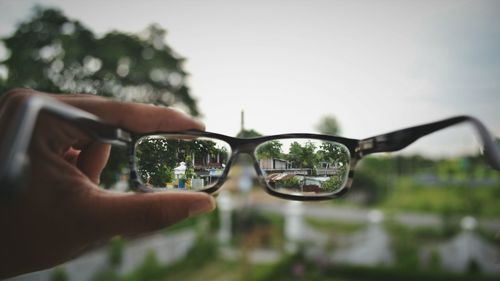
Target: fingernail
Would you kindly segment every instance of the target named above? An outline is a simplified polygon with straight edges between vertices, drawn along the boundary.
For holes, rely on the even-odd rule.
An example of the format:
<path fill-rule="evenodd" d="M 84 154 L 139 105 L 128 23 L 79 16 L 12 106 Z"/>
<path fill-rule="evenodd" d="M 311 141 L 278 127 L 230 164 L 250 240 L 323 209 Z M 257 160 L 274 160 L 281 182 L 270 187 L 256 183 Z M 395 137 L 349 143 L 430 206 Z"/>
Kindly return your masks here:
<path fill-rule="evenodd" d="M 199 200 L 192 203 L 189 207 L 189 217 L 191 217 L 199 215 L 205 213 L 207 213 L 215 209 L 215 203 L 214 198 L 210 196 L 205 196 L 207 197 L 202 199 L 204 200 Z"/>

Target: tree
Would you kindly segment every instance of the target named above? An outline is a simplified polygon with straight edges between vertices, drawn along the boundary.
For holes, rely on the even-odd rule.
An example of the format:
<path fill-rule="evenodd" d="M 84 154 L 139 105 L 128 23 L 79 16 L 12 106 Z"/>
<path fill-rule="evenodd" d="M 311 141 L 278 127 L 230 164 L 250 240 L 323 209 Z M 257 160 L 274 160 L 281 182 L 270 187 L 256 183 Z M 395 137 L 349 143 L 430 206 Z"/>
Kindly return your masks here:
<path fill-rule="evenodd" d="M 291 161 L 295 165 L 299 168 L 315 168 L 318 159 L 316 153 L 316 148 L 315 144 L 308 140 L 303 147 L 299 142 L 295 141 L 291 143 L 287 157 L 287 160 Z"/>
<path fill-rule="evenodd" d="M 318 156 L 320 160 L 333 164 L 338 167 L 347 167 L 350 161 L 349 156 L 349 152 L 347 148 L 337 143 L 324 141 L 320 146 L 320 150 L 318 152 Z"/>
<path fill-rule="evenodd" d="M 280 158 L 284 157 L 283 156 L 282 149 L 282 143 L 277 140 L 273 140 L 275 141 L 270 141 L 260 145 L 257 149 L 256 153 L 258 159 Z"/>
<path fill-rule="evenodd" d="M 331 115 L 327 115 L 322 117 L 316 126 L 316 128 L 321 134 L 336 135 L 340 133 L 340 127 L 335 117 Z"/>
<path fill-rule="evenodd" d="M 195 99 L 191 95 L 185 82 L 187 74 L 183 66 L 184 59 L 180 57 L 165 42 L 166 31 L 156 25 L 151 25 L 138 35 L 113 31 L 99 37 L 78 21 L 67 18 L 60 10 L 35 7 L 31 18 L 21 23 L 12 35 L 2 39 L 10 54 L 8 58 L 0 62 L 0 66 L 7 69 L 8 74 L 6 79 L 0 79 L 0 94 L 16 87 L 26 87 L 53 93 L 90 93 L 122 100 L 185 107 L 193 116 L 200 115 Z M 126 152 L 113 148 L 106 168 L 101 175 L 101 183 L 106 186 L 112 185 L 116 180 L 119 173 L 127 167 Z"/>
<path fill-rule="evenodd" d="M 149 26 L 139 35 L 129 34 L 113 31 L 99 38 L 78 21 L 68 19 L 60 10 L 35 7 L 33 18 L 20 24 L 12 36 L 3 39 L 6 47 L 10 52 L 10 57 L 0 63 L 8 69 L 8 78 L 3 82 L 2 90 L 23 86 L 56 93 L 92 93 L 124 100 L 169 105 L 175 104 L 187 107 L 192 116 L 199 114 L 195 99 L 191 97 L 185 82 L 186 73 L 183 69 L 183 60 L 165 42 L 166 31 L 156 25 Z"/>
<path fill-rule="evenodd" d="M 139 140 L 136 146 L 135 157 L 138 176 L 144 183 L 148 183 L 154 186 L 159 187 L 165 186 L 165 184 L 173 180 L 174 176 L 174 170 L 181 162 L 185 162 L 186 168 L 184 175 L 187 180 L 196 177 L 196 172 L 200 169 L 193 164 L 201 164 L 204 169 L 210 168 L 208 164 L 213 163 L 215 159 L 218 159 L 220 164 L 226 163 L 228 159 L 229 153 L 228 149 L 221 144 L 209 139 L 197 139 L 187 140 L 180 138 L 171 138 L 156 136 L 148 136 Z M 207 158 L 213 159 L 209 163 Z"/>
<path fill-rule="evenodd" d="M 157 187 L 165 186 L 165 183 L 170 182 L 173 178 L 173 168 L 175 168 L 178 163 L 179 142 L 175 140 L 168 140 L 164 138 L 156 138 L 152 137 L 150 138 L 145 138 L 139 141 L 136 147 L 136 165 L 138 176 L 142 182 L 150 184 Z"/>
<path fill-rule="evenodd" d="M 295 141 L 291 143 L 288 154 L 286 156 L 287 160 L 291 162 L 294 167 L 301 167 L 302 161 L 302 148 L 300 144 L 296 141 Z"/>
<path fill-rule="evenodd" d="M 334 176 L 330 176 L 329 179 L 328 179 L 321 184 L 321 187 L 328 192 L 333 192 L 337 191 L 342 187 L 345 180 L 345 179 L 344 175 L 332 175 Z"/>

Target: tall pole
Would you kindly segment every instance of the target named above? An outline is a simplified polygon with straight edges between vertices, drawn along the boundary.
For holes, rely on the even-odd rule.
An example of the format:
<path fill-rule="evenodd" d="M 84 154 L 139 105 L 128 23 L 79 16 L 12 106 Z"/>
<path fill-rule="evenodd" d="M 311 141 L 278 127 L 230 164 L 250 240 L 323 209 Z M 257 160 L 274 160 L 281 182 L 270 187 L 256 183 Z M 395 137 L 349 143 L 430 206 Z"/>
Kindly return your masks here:
<path fill-rule="evenodd" d="M 243 132 L 244 128 L 244 110 L 241 110 L 241 125 L 240 125 L 241 127 L 240 132 Z"/>

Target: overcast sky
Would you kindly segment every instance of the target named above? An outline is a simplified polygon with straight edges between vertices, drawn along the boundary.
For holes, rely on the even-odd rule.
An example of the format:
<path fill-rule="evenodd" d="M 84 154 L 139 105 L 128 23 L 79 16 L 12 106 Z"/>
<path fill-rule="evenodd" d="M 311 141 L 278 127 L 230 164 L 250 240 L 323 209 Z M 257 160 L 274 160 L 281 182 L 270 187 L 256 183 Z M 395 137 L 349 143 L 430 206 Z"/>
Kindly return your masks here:
<path fill-rule="evenodd" d="M 458 114 L 469 114 L 481 118 L 496 135 L 500 135 L 500 1 L 291 1 L 189 1 L 77 1 L 49 0 L 43 4 L 58 7 L 68 16 L 79 20 L 99 35 L 114 29 L 130 32 L 139 32 L 151 23 L 157 23 L 168 30 L 167 43 L 187 60 L 186 68 L 190 75 L 189 83 L 193 95 L 198 99 L 208 130 L 233 135 L 240 129 L 240 110 L 245 109 L 246 127 L 267 134 L 290 132 L 312 132 L 321 115 L 332 114 L 338 118 L 344 136 L 359 138 Z M 10 34 L 18 22 L 27 18 L 33 6 L 40 1 L 0 1 L 0 37 Z"/>

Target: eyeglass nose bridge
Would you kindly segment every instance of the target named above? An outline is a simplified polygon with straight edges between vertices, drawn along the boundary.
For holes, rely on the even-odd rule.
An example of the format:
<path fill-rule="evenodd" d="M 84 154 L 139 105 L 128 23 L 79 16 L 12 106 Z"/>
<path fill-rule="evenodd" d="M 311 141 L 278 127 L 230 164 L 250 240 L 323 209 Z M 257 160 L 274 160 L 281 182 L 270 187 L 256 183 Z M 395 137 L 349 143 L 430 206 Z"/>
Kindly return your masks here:
<path fill-rule="evenodd" d="M 245 143 L 239 143 L 236 147 L 232 147 L 233 151 L 233 155 L 243 154 L 247 154 L 252 156 L 253 157 L 255 149 L 256 149 L 256 144 L 247 142 L 243 142 Z"/>
<path fill-rule="evenodd" d="M 240 163 L 245 161 L 240 159 L 243 159 L 247 158 L 247 165 L 253 166 L 255 171 L 258 178 L 263 178 L 264 174 L 260 167 L 259 163 L 256 157 L 255 158 L 255 153 L 256 145 L 251 143 L 244 143 L 246 144 L 241 144 L 237 147 L 232 149 L 232 154 L 228 162 L 228 168 L 227 166 L 228 171 L 235 163 Z"/>

